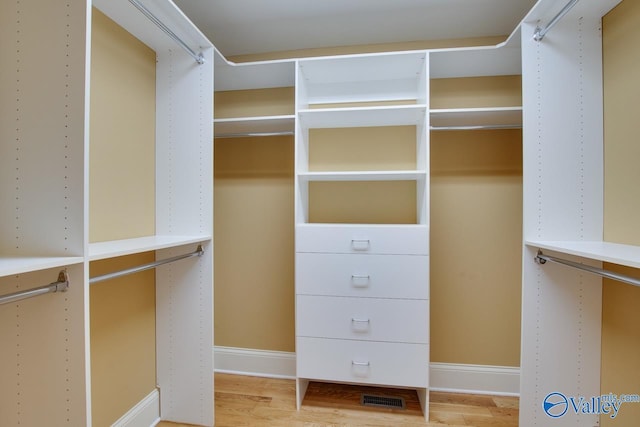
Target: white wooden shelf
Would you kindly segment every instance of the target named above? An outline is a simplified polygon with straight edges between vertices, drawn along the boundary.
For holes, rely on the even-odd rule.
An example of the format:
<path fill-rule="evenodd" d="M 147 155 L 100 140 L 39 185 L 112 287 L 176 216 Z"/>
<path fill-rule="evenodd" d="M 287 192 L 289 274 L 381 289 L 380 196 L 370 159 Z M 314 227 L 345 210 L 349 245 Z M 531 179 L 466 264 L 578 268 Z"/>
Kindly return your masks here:
<path fill-rule="evenodd" d="M 521 51 L 518 43 L 504 46 L 488 46 L 484 47 L 449 49 L 435 50 L 430 52 L 430 78 L 453 78 L 510 75 L 521 75 Z"/>
<path fill-rule="evenodd" d="M 293 134 L 295 125 L 295 115 L 281 115 L 277 116 L 266 116 L 214 119 L 214 130 L 216 138 L 243 136 L 249 136 L 257 134 L 270 134 L 289 133 Z"/>
<path fill-rule="evenodd" d="M 215 91 L 225 91 L 259 89 L 283 87 L 292 87 L 295 83 L 295 60 L 280 60 L 257 62 L 238 63 L 228 62 L 216 49 L 215 60 Z"/>
<path fill-rule="evenodd" d="M 299 111 L 300 125 L 305 129 L 318 128 L 370 127 L 380 126 L 417 125 L 425 122 L 427 107 L 421 104 L 415 105 L 389 106 L 382 106 L 355 108 L 304 109 Z"/>
<path fill-rule="evenodd" d="M 303 109 L 310 105 L 329 103 L 405 100 L 417 100 L 422 103 L 426 94 L 425 81 L 427 55 L 425 51 L 411 52 L 339 56 L 333 57 L 303 59 L 299 61 L 298 85 L 299 89 L 298 107 Z"/>
<path fill-rule="evenodd" d="M 205 242 L 211 239 L 211 235 L 204 235 L 202 236 L 152 236 L 103 242 L 91 243 L 89 246 L 89 260 L 91 261 L 128 255 L 150 251 L 175 247 L 189 244 L 193 244 Z"/>
<path fill-rule="evenodd" d="M 591 259 L 599 261 L 608 262 L 635 268 L 640 268 L 640 247 L 636 246 L 599 241 L 530 241 L 524 242 L 528 246 Z"/>
<path fill-rule="evenodd" d="M 427 172 L 423 170 L 407 170 L 393 171 L 386 170 L 382 171 L 347 171 L 315 172 L 298 173 L 299 178 L 304 181 L 399 181 L 406 180 L 406 181 L 426 179 Z"/>
<path fill-rule="evenodd" d="M 430 124 L 433 130 L 438 130 L 438 128 L 493 127 L 503 127 L 522 128 L 522 106 L 515 106 L 513 107 L 475 108 L 443 109 L 434 109 L 430 110 Z"/>
<path fill-rule="evenodd" d="M 0 257 L 0 277 L 15 275 L 25 273 L 53 268 L 65 267 L 70 265 L 79 264 L 84 261 L 83 257 Z"/>

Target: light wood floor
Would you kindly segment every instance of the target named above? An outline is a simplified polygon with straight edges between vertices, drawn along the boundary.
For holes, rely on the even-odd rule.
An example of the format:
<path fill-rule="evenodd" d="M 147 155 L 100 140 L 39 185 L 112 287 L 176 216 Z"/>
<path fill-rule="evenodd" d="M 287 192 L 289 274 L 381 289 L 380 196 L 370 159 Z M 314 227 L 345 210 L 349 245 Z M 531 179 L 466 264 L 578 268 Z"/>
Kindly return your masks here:
<path fill-rule="evenodd" d="M 260 426 L 304 427 L 339 426 L 377 427 L 402 426 L 408 427 L 421 426 L 518 427 L 518 399 L 513 397 L 486 396 L 430 392 L 430 423 L 425 422 L 415 392 L 408 390 L 393 390 L 331 384 L 310 383 L 301 411 L 296 411 L 295 400 L 295 380 L 272 379 L 222 374 L 215 374 L 215 427 Z M 405 397 L 407 409 L 393 410 L 360 406 L 360 395 L 363 391 Z M 183 424 L 161 422 L 158 427 L 187 427 Z"/>

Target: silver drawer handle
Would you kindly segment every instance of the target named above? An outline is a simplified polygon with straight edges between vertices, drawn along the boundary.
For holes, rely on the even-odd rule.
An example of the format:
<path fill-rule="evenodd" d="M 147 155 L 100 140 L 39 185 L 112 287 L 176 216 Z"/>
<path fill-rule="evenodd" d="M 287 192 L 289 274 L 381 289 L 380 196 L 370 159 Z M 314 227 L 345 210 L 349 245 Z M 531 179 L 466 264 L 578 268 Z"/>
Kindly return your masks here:
<path fill-rule="evenodd" d="M 352 238 L 351 243 L 353 249 L 359 251 L 364 251 L 369 249 L 370 245 L 370 240 L 368 239 L 353 239 Z"/>
<path fill-rule="evenodd" d="M 351 281 L 354 287 L 367 287 L 369 284 L 370 280 L 370 276 L 368 275 L 362 275 L 352 274 L 351 277 Z"/>
<path fill-rule="evenodd" d="M 366 367 L 370 366 L 370 362 L 363 362 L 353 361 L 352 359 L 352 365 L 357 366 L 366 366 Z"/>
<path fill-rule="evenodd" d="M 354 323 L 370 323 L 370 319 L 366 318 L 368 319 L 351 318 L 351 321 Z"/>

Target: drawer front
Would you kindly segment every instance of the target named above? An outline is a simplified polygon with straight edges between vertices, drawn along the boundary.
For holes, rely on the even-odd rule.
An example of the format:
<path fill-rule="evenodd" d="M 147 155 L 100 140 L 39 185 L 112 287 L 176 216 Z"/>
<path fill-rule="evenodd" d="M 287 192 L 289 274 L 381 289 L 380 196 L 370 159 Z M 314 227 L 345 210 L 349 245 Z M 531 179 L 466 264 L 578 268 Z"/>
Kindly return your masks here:
<path fill-rule="evenodd" d="M 418 255 L 428 255 L 429 242 L 428 227 L 424 225 L 379 225 L 375 226 L 359 225 L 301 225 L 296 227 L 296 252 L 337 253 L 403 254 Z"/>
<path fill-rule="evenodd" d="M 428 388 L 429 347 L 425 344 L 405 344 L 377 342 L 298 337 L 296 341 L 297 371 L 297 376 L 303 378 L 321 380 L 407 387 Z"/>
<path fill-rule="evenodd" d="M 364 340 L 427 344 L 429 335 L 429 300 L 413 300 L 337 297 L 298 295 L 297 300 L 296 311 L 297 315 L 296 330 L 296 335 L 310 337 Z"/>
<path fill-rule="evenodd" d="M 424 299 L 429 299 L 429 257 L 412 255 L 373 255 L 296 253 L 296 293 L 300 294 L 389 298 Z"/>

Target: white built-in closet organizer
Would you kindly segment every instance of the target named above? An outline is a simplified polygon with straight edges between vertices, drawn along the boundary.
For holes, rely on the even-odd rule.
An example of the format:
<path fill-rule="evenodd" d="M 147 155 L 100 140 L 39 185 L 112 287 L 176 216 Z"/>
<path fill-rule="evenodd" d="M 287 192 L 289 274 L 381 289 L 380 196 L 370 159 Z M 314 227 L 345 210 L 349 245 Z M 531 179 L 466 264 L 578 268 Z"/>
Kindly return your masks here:
<path fill-rule="evenodd" d="M 220 54 L 216 56 L 216 91 L 226 91 L 295 86 L 295 116 L 273 116 L 215 119 L 215 136 L 244 135 L 270 135 L 274 131 L 295 134 L 295 201 L 297 406 L 301 407 L 309 381 L 341 382 L 411 388 L 418 390 L 424 413 L 428 419 L 429 314 L 429 138 L 432 131 L 486 128 L 518 128 L 522 126 L 522 109 L 520 105 L 480 108 L 429 109 L 429 83 L 431 79 L 442 78 L 520 75 L 519 37 L 516 32 L 505 44 L 487 47 L 355 55 L 235 64 L 228 63 Z M 407 181 L 415 184 L 415 223 L 389 224 L 371 223 L 364 217 L 361 223 L 319 223 L 309 216 L 313 195 L 310 184 L 327 181 L 335 183 L 370 182 L 375 186 L 388 181 Z M 415 128 L 415 162 L 411 167 L 399 170 L 377 166 L 368 170 L 361 165 L 355 170 L 319 168 L 310 163 L 310 151 L 314 141 L 313 131 L 320 129 L 366 128 L 381 126 L 411 126 Z"/>
<path fill-rule="evenodd" d="M 0 49 L 2 53 L 0 135 L 0 297 L 55 282 L 61 269 L 67 272 L 69 287 L 65 293 L 54 293 L 0 305 L 0 412 L 3 425 L 48 425 L 91 426 L 89 261 L 155 250 L 158 261 L 193 252 L 201 244 L 204 254 L 156 268 L 157 359 L 148 362 L 156 365 L 162 419 L 213 426 L 212 297 L 212 124 L 214 48 L 171 1 L 160 0 L 139 2 L 162 23 L 158 26 L 133 5 L 138 1 L 110 0 L 51 2 L 25 0 L 17 2 L 3 1 L 0 5 Z M 157 60 L 155 236 L 89 244 L 89 154 L 91 149 L 89 114 L 92 5 L 96 7 L 156 52 Z M 168 31 L 183 42 L 193 56 L 168 35 Z M 119 200 L 113 202 L 117 209 L 126 209 Z M 202 54 L 202 65 L 195 61 Z"/>

